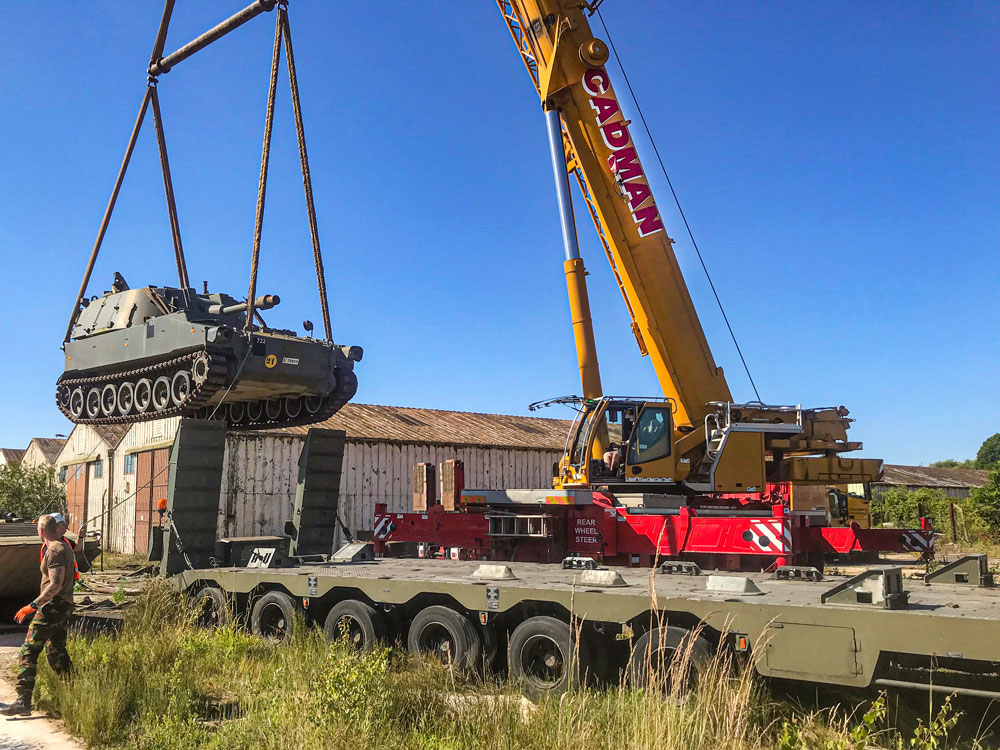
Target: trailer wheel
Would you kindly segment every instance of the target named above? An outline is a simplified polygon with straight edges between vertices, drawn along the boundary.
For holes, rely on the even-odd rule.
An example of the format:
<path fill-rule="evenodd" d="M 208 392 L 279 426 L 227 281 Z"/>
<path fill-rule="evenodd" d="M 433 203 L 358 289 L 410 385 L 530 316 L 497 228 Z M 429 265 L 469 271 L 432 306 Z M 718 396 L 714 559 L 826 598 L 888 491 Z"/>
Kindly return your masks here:
<path fill-rule="evenodd" d="M 511 634 L 508 647 L 508 664 L 510 677 L 521 682 L 526 693 L 532 697 L 563 693 L 580 684 L 582 675 L 590 668 L 590 655 L 585 639 L 576 639 L 567 623 L 549 616 L 535 616 L 521 623 Z"/>
<path fill-rule="evenodd" d="M 197 617 L 196 623 L 200 626 L 214 629 L 224 627 L 229 624 L 231 606 L 224 592 L 219 587 L 208 585 L 194 593 L 193 600 Z"/>
<path fill-rule="evenodd" d="M 251 614 L 251 631 L 264 638 L 279 641 L 288 639 L 294 633 L 296 607 L 294 601 L 289 595 L 279 591 L 271 591 L 259 598 L 254 604 Z"/>
<path fill-rule="evenodd" d="M 330 611 L 325 619 L 323 630 L 329 640 L 344 638 L 357 652 L 366 651 L 373 647 L 376 642 L 383 637 L 385 630 L 381 616 L 373 607 L 359 600 L 346 600 L 338 603 Z"/>
<path fill-rule="evenodd" d="M 414 654 L 430 654 L 447 665 L 462 669 L 472 670 L 479 665 L 482 654 L 482 642 L 479 634 L 471 622 L 461 614 L 446 606 L 432 605 L 419 612 L 411 623 L 408 631 L 407 642 L 409 651 Z"/>
<path fill-rule="evenodd" d="M 637 688 L 650 687 L 669 693 L 680 695 L 687 693 L 694 687 L 700 674 L 705 673 L 713 659 L 713 649 L 706 639 L 680 627 L 669 626 L 664 628 L 653 628 L 641 636 L 636 642 L 629 659 L 628 674 L 632 686 Z"/>

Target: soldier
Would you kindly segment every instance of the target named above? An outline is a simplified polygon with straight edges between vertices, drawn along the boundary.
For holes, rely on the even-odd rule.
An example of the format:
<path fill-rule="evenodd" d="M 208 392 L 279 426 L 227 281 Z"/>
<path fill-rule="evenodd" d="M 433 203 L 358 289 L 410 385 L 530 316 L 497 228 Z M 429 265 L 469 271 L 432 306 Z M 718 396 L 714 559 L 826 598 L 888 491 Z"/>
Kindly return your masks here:
<path fill-rule="evenodd" d="M 9 716 L 30 715 L 33 689 L 36 677 L 38 659 L 46 643 L 49 663 L 56 672 L 62 675 L 68 674 L 72 666 L 66 647 L 68 624 L 73 608 L 74 571 L 75 555 L 70 545 L 63 540 L 60 533 L 60 523 L 55 515 L 42 515 L 38 522 L 38 532 L 43 544 L 40 567 L 42 576 L 40 594 L 35 600 L 18 611 L 14 618 L 20 623 L 31 617 L 29 629 L 20 652 L 19 671 L 17 683 L 17 701 L 11 704 L 0 704 L 0 714 Z"/>

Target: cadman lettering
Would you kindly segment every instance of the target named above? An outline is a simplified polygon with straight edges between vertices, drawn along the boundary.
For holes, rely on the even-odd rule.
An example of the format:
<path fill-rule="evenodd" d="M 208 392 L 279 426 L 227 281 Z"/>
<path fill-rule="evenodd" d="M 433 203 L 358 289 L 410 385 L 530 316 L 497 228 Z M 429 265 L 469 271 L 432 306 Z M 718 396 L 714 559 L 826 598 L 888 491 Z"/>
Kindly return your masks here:
<path fill-rule="evenodd" d="M 639 234 L 644 237 L 663 230 L 663 224 L 629 133 L 628 122 L 623 118 L 620 106 L 611 87 L 610 79 L 603 68 L 588 68 L 582 77 L 582 85 L 590 97 L 590 106 L 597 113 L 596 120 L 603 142 L 613 152 L 608 159 L 608 168 L 618 184 L 628 205 Z"/>

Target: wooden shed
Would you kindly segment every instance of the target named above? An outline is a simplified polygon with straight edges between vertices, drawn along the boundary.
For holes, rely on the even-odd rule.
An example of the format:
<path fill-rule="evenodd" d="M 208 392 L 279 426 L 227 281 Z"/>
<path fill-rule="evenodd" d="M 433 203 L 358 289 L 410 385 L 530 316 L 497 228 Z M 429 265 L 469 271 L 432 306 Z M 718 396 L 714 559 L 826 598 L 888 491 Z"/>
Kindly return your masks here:
<path fill-rule="evenodd" d="M 56 464 L 59 456 L 67 441 L 62 438 L 32 438 L 24 452 L 21 461 L 26 467 L 51 466 Z"/>
<path fill-rule="evenodd" d="M 507 487 L 550 487 L 554 463 L 560 458 L 571 424 L 566 421 L 539 418 L 350 403 L 318 427 L 345 430 L 347 441 L 341 496 L 341 519 L 354 532 L 371 528 L 375 502 L 386 502 L 392 510 L 409 510 L 412 496 L 412 467 L 420 462 L 438 463 L 454 457 L 464 460 L 467 486 L 488 489 Z M 232 432 L 228 434 L 217 531 L 220 536 L 237 536 L 281 534 L 285 520 L 291 518 L 298 473 L 298 460 L 309 427 L 300 427 L 262 432 Z M 179 420 L 175 418 L 134 424 L 115 446 L 109 459 L 111 481 L 106 543 L 109 549 L 122 552 L 146 552 L 150 519 L 156 524 L 155 502 L 165 496 L 168 459 Z"/>

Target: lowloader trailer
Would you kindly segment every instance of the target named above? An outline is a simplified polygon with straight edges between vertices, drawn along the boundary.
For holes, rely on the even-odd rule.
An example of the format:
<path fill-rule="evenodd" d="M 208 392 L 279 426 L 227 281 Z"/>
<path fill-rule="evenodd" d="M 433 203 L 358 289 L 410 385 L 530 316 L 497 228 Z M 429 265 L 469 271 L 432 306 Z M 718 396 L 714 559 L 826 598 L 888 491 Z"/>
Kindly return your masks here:
<path fill-rule="evenodd" d="M 668 662 L 673 651 L 690 644 L 691 668 L 696 672 L 719 648 L 744 655 L 761 676 L 856 688 L 904 688 L 1000 700 L 1000 592 L 992 587 L 984 556 L 969 556 L 936 571 L 924 581 L 905 580 L 899 567 L 874 567 L 854 577 L 825 578 L 814 569 L 785 567 L 772 574 L 706 574 L 689 563 L 666 562 L 656 571 L 589 567 L 587 559 L 571 558 L 562 564 L 508 563 L 399 559 L 350 559 L 350 551 L 370 551 L 370 545 L 355 543 L 341 561 L 303 563 L 281 552 L 288 540 L 239 540 L 248 565 L 181 571 L 171 581 L 200 604 L 207 619 L 245 618 L 252 630 L 265 637 L 289 636 L 300 614 L 333 637 L 344 632 L 361 649 L 383 640 L 403 640 L 412 652 L 433 652 L 456 666 L 472 669 L 484 666 L 506 672 L 532 695 L 561 692 L 586 680 L 617 682 L 622 674 L 643 684 L 648 663 Z"/>

